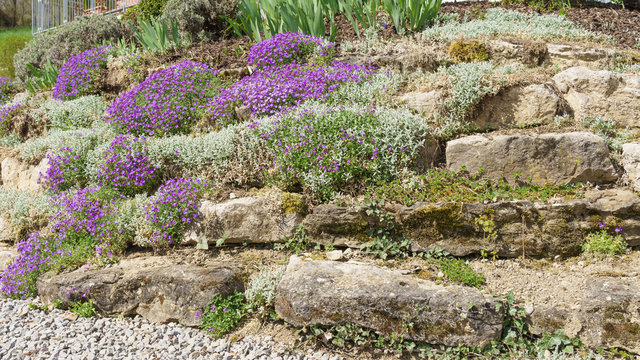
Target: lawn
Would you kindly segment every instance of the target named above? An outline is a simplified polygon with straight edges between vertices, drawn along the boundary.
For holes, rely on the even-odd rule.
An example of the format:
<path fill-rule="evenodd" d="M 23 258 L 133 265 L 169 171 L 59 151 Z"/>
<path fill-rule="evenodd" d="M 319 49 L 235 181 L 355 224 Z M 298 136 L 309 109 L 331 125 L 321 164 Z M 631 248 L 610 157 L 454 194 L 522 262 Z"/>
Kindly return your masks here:
<path fill-rule="evenodd" d="M 33 38 L 31 31 L 31 27 L 27 26 L 22 27 L 8 28 L 0 29 L 0 76 L 4 76 L 14 78 L 13 55 L 19 50 L 24 47 L 25 44 Z"/>

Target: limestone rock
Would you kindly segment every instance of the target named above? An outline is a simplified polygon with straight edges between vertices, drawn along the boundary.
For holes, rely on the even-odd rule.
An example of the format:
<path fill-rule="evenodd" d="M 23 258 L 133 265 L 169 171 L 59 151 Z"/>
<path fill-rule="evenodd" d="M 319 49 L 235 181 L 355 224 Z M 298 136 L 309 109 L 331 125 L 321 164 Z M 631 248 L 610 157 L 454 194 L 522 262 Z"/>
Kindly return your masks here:
<path fill-rule="evenodd" d="M 502 330 L 503 313 L 497 309 L 498 302 L 494 299 L 486 297 L 476 288 L 457 286 L 444 286 L 367 264 L 324 261 L 304 261 L 294 255 L 277 289 L 274 308 L 281 318 L 296 326 L 315 324 L 333 325 L 351 322 L 388 336 L 395 332 L 399 334 L 406 333 L 402 324 L 411 321 L 415 325 L 408 331 L 407 338 L 435 344 L 482 346 L 499 337 Z"/>
<path fill-rule="evenodd" d="M 521 179 L 531 178 L 532 183 L 537 185 L 574 183 L 587 181 L 598 184 L 611 182 L 617 179 L 616 172 L 609 158 L 609 151 L 603 139 L 587 131 L 559 134 L 546 134 L 537 136 L 519 135 L 501 135 L 497 136 L 475 135 L 447 142 L 446 155 L 447 168 L 457 172 L 464 166 L 472 175 L 482 169 L 482 177 L 498 180 L 503 177 L 511 182 L 515 182 L 513 174 L 520 174 Z"/>
<path fill-rule="evenodd" d="M 601 66 L 605 64 L 609 58 L 613 55 L 611 51 L 603 48 L 585 47 L 576 45 L 560 44 L 547 43 L 548 56 L 552 63 L 564 66 Z"/>
<path fill-rule="evenodd" d="M 417 203 L 410 207 L 398 206 L 394 211 L 396 218 L 396 228 L 400 229 L 404 236 L 413 240 L 412 245 L 414 251 L 421 251 L 437 246 L 456 256 L 479 254 L 481 250 L 494 251 L 501 257 L 534 256 L 545 256 L 556 255 L 569 256 L 579 254 L 586 235 L 597 230 L 598 221 L 610 222 L 617 218 L 624 230 L 625 239 L 631 247 L 640 244 L 640 222 L 635 214 L 640 210 L 640 197 L 629 191 L 623 190 L 588 191 L 583 199 L 559 200 L 554 203 L 534 203 L 527 201 L 508 201 L 486 204 L 452 203 Z M 475 221 L 483 216 L 493 222 L 493 230 L 489 233 Z"/>
<path fill-rule="evenodd" d="M 545 332 L 554 332 L 559 329 L 563 330 L 568 337 L 579 337 L 582 343 L 588 347 L 597 348 L 621 348 L 634 353 L 640 352 L 640 319 L 636 316 L 640 303 L 640 288 L 629 283 L 623 279 L 595 279 L 585 288 L 583 293 L 575 294 L 577 305 L 572 308 L 566 307 L 551 307 L 539 306 L 535 308 L 528 320 L 532 333 L 540 335 Z"/>
<path fill-rule="evenodd" d="M 623 145 L 622 150 L 622 165 L 625 171 L 625 177 L 634 190 L 640 192 L 640 144 L 636 143 L 629 143 Z"/>
<path fill-rule="evenodd" d="M 484 101 L 478 116 L 473 121 L 474 125 L 482 129 L 492 128 L 493 129 L 517 127 L 521 127 L 533 124 L 544 124 L 552 122 L 557 112 L 559 104 L 559 98 L 556 94 L 552 86 L 544 84 L 530 84 L 532 85 L 510 87 L 491 97 Z"/>
<path fill-rule="evenodd" d="M 12 264 L 15 259 L 18 255 L 18 254 L 14 247 L 12 247 L 0 244 L 0 273 L 1 275 L 2 271 Z"/>
<path fill-rule="evenodd" d="M 215 296 L 231 294 L 235 291 L 244 291 L 239 268 L 234 264 L 211 264 L 204 266 L 187 265 L 168 261 L 162 258 L 124 260 L 112 267 L 93 270 L 79 270 L 49 277 L 47 273 L 38 279 L 37 290 L 42 301 L 46 304 L 51 304 L 58 299 L 65 305 L 80 299 L 81 295 L 87 292 L 85 298 L 93 301 L 99 311 L 108 314 L 121 313 L 126 316 L 137 314 L 153 322 L 160 323 L 174 321 L 187 326 L 196 326 L 200 323 L 196 318 L 196 313 L 207 305 Z"/>
<path fill-rule="evenodd" d="M 524 64 L 531 66 L 539 66 L 543 64 L 548 55 L 547 43 L 523 39 L 512 38 L 506 40 L 502 39 L 494 40 L 490 40 L 485 43 L 489 46 L 490 58 L 495 61 L 506 60 L 516 60 Z"/>
<path fill-rule="evenodd" d="M 40 176 L 40 173 L 45 173 L 49 166 L 48 159 L 44 158 L 37 166 L 30 166 L 13 157 L 8 157 L 3 160 L 0 165 L 1 169 L 2 182 L 2 186 L 7 189 L 16 189 L 26 191 L 33 193 L 40 193 L 45 190 L 37 182 Z"/>
<path fill-rule="evenodd" d="M 4 214 L 0 214 L 0 242 L 10 243 L 14 243 L 16 240 L 16 236 L 11 225 L 11 221 Z"/>
<path fill-rule="evenodd" d="M 332 204 L 322 204 L 315 207 L 312 213 L 306 216 L 302 224 L 306 231 L 310 241 L 321 244 L 331 244 L 339 246 L 359 247 L 363 243 L 368 241 L 367 230 L 374 228 L 380 222 L 373 217 L 366 214 L 366 209 L 360 209 L 348 207 L 343 207 Z"/>
<path fill-rule="evenodd" d="M 615 121 L 620 128 L 628 127 L 634 135 L 640 134 L 640 74 L 620 74 L 615 72 L 603 70 L 597 71 L 582 67 L 572 67 L 554 76 L 553 80 L 574 113 L 575 118 L 579 120 L 590 117 L 603 116 L 608 119 Z"/>
<path fill-rule="evenodd" d="M 435 90 L 425 92 L 411 92 L 403 94 L 399 99 L 401 101 L 411 108 L 419 111 L 423 113 L 428 117 L 442 112 L 442 102 L 443 98 L 441 93 Z"/>
<path fill-rule="evenodd" d="M 304 203 L 291 205 L 268 197 L 243 197 L 217 204 L 205 199 L 200 206 L 200 219 L 184 238 L 186 244 L 194 243 L 202 237 L 206 237 L 210 243 L 214 244 L 219 238 L 224 238 L 226 243 L 270 243 L 281 242 L 284 237 L 291 237 L 302 219 L 301 213 Z"/>
<path fill-rule="evenodd" d="M 533 256 L 537 257 L 557 255 L 570 256 L 579 254 L 586 235 L 598 229 L 598 223 L 616 221 L 623 228 L 625 240 L 631 246 L 640 246 L 640 220 L 637 216 L 640 211 L 640 197 L 628 190 L 613 189 L 587 192 L 583 199 L 558 199 L 545 203 L 535 203 L 528 201 L 505 201 L 485 204 L 452 202 L 432 203 L 420 202 L 410 206 L 388 204 L 385 209 L 395 216 L 391 223 L 396 231 L 412 241 L 412 251 L 423 251 L 437 246 L 456 256 L 478 255 L 483 250 L 487 252 L 495 250 L 499 257 Z M 369 241 L 368 230 L 374 230 L 380 222 L 366 214 L 366 210 L 325 204 L 317 206 L 304 222 L 308 239 L 315 243 L 357 248 Z M 476 220 L 483 217 L 493 222 L 493 230 L 489 234 Z"/>

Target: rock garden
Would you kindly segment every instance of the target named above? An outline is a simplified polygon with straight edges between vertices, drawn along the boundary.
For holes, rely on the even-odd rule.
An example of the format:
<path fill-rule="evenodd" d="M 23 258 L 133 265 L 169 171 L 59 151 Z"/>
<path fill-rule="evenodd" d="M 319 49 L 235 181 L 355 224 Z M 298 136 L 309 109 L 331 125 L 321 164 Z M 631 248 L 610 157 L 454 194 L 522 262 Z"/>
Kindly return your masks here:
<path fill-rule="evenodd" d="M 82 17 L 34 38 L 14 55 L 12 76 L 0 78 L 0 359 L 202 359 L 433 359 L 582 359 L 633 358 L 640 353 L 640 116 L 640 12 L 630 4 L 580 4 L 546 1 L 497 3 L 390 0 L 260 0 L 143 1 L 122 15 Z"/>

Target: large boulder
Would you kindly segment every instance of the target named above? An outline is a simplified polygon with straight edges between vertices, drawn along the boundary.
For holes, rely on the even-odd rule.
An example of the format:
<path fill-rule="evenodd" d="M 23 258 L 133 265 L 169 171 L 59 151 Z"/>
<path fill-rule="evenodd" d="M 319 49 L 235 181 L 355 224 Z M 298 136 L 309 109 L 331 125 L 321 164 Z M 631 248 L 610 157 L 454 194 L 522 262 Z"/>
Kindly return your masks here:
<path fill-rule="evenodd" d="M 199 207 L 201 215 L 195 225 L 185 236 L 185 243 L 194 243 L 202 238 L 206 238 L 209 243 L 215 243 L 219 238 L 224 238 L 225 243 L 271 243 L 282 242 L 283 238 L 292 236 L 302 219 L 305 207 L 304 201 L 300 195 L 284 193 L 277 196 L 259 196 L 239 198 L 220 203 L 204 200 Z"/>
<path fill-rule="evenodd" d="M 503 178 L 515 183 L 515 173 L 523 180 L 530 179 L 533 184 L 539 185 L 552 184 L 556 185 L 579 182 L 590 182 L 598 184 L 611 182 L 617 179 L 616 172 L 609 157 L 609 151 L 603 139 L 586 131 L 560 134 L 547 134 L 534 136 L 522 135 L 475 135 L 449 141 L 446 148 L 446 158 L 447 168 L 454 171 L 460 171 L 463 167 L 473 175 L 482 169 L 482 177 L 497 180 Z"/>
<path fill-rule="evenodd" d="M 71 302 L 80 300 L 84 294 L 84 299 L 93 301 L 99 311 L 105 314 L 139 315 L 153 322 L 160 323 L 173 321 L 188 326 L 196 326 L 200 323 L 195 314 L 205 307 L 215 296 L 231 294 L 235 291 L 244 291 L 240 268 L 235 264 L 209 264 L 205 266 L 188 265 L 158 257 L 154 258 L 125 260 L 114 266 L 106 268 L 93 270 L 80 269 L 73 272 L 50 276 L 46 274 L 41 276 L 37 282 L 38 295 L 45 304 L 50 304 L 59 299 L 67 307 Z"/>
<path fill-rule="evenodd" d="M 547 43 L 548 58 L 552 63 L 561 66 L 583 66 L 602 67 L 608 62 L 611 57 L 615 55 L 615 51 L 603 48 L 598 48 L 590 46 L 584 46 L 564 44 L 559 44 Z"/>
<path fill-rule="evenodd" d="M 45 173 L 49 166 L 48 159 L 44 158 L 37 166 L 28 165 L 13 157 L 9 157 L 0 162 L 2 182 L 2 186 L 7 189 L 16 189 L 26 191 L 33 193 L 40 193 L 44 191 L 43 187 L 38 182 L 41 173 Z"/>
<path fill-rule="evenodd" d="M 552 86 L 544 84 L 532 84 L 523 86 L 514 86 L 503 90 L 498 94 L 487 99 L 482 102 L 482 106 L 477 117 L 473 121 L 474 125 L 481 129 L 495 129 L 530 126 L 530 125 L 551 123 L 556 115 L 559 104 L 559 98 L 556 94 Z"/>
<path fill-rule="evenodd" d="M 629 143 L 623 145 L 622 150 L 622 157 L 621 162 L 625 172 L 625 179 L 634 190 L 640 192 L 640 144 L 636 143 Z"/>
<path fill-rule="evenodd" d="M 483 346 L 500 337 L 502 330 L 503 314 L 496 299 L 484 296 L 478 289 L 469 287 L 437 285 L 431 281 L 423 280 L 371 265 L 359 263 L 345 263 L 329 261 L 305 261 L 293 256 L 277 289 L 275 301 L 276 312 L 284 320 L 296 326 L 304 326 L 313 324 L 336 325 L 349 322 L 371 329 L 388 337 L 393 333 L 405 335 L 407 339 L 422 341 L 433 344 Z M 409 322 L 413 323 L 413 327 L 406 327 Z"/>
<path fill-rule="evenodd" d="M 640 134 L 640 74 L 621 74 L 616 72 L 603 70 L 591 70 L 585 67 L 572 67 L 556 75 L 553 79 L 557 87 L 573 112 L 576 119 L 580 120 L 585 118 L 601 116 L 615 121 L 620 128 L 628 127 L 635 135 Z"/>
<path fill-rule="evenodd" d="M 630 280 L 594 278 L 587 282 L 582 292 L 573 294 L 575 301 L 575 306 L 535 306 L 528 320 L 532 333 L 539 335 L 545 332 L 553 332 L 562 329 L 568 337 L 579 337 L 582 343 L 588 347 L 597 348 L 622 348 L 628 351 L 636 353 L 640 353 L 640 320 L 637 315 L 640 307 L 640 288 Z"/>

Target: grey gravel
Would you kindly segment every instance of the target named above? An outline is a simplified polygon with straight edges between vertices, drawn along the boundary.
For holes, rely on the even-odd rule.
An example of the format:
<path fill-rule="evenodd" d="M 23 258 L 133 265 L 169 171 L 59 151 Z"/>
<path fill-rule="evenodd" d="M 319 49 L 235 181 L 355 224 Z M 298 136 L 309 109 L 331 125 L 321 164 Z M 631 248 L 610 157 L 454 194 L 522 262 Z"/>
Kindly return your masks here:
<path fill-rule="evenodd" d="M 64 319 L 65 312 L 61 310 L 46 312 L 29 309 L 29 302 L 38 303 L 37 299 L 33 300 L 15 300 L 0 298 L 0 359 L 6 360 L 21 359 L 68 359 L 72 360 L 109 359 L 221 359 L 225 360 L 238 359 L 283 360 L 343 360 L 343 358 L 320 351 L 292 352 L 283 344 L 278 343 L 268 336 L 262 337 L 248 336 L 241 340 L 234 342 L 224 339 L 213 339 L 202 331 L 173 323 L 163 324 L 153 324 L 139 317 L 131 318 L 79 318 L 74 321 Z"/>

